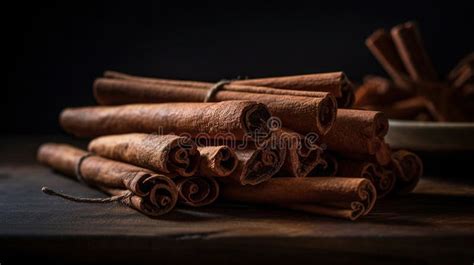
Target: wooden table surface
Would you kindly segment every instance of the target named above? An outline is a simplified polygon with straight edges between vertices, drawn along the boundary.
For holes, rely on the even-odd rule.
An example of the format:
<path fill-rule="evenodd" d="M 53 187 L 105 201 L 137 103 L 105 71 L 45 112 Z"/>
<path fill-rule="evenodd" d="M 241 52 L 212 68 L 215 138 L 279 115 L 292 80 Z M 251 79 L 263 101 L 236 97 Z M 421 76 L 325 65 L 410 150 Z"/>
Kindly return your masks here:
<path fill-rule="evenodd" d="M 159 264 L 193 263 L 222 264 L 240 264 L 249 262 L 272 264 L 329 262 L 333 263 L 396 264 L 402 263 L 415 264 L 474 264 L 474 185 L 448 181 L 448 177 L 424 178 L 413 193 L 406 196 L 380 200 L 371 214 L 355 222 L 311 215 L 274 208 L 221 203 L 201 209 L 179 209 L 159 219 L 151 219 L 116 203 L 103 205 L 74 203 L 43 194 L 40 189 L 45 186 L 72 194 L 86 196 L 105 196 L 100 193 L 37 164 L 34 158 L 39 143 L 47 141 L 72 142 L 67 138 L 56 136 L 4 136 L 0 141 L 0 264 L 21 260 L 28 256 L 40 257 L 53 263 L 65 261 L 80 262 L 149 261 Z"/>

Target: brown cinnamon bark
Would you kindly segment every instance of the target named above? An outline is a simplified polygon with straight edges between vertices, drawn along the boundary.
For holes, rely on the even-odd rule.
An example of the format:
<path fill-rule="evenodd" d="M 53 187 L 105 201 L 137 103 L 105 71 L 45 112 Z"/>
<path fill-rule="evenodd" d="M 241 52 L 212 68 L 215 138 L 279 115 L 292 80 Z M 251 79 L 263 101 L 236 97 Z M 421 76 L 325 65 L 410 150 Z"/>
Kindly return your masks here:
<path fill-rule="evenodd" d="M 222 197 L 229 200 L 250 203 L 279 205 L 284 207 L 301 210 L 324 215 L 341 217 L 353 220 L 370 212 L 376 200 L 376 190 L 369 180 L 361 178 L 336 178 L 332 177 L 304 178 L 283 177 L 279 178 L 275 178 L 256 186 L 242 186 L 228 183 L 222 185 L 221 190 Z"/>
<path fill-rule="evenodd" d="M 224 86 L 225 90 L 241 92 L 260 93 L 266 94 L 287 95 L 315 97 L 320 97 L 326 93 L 330 93 L 336 97 L 338 106 L 343 107 L 351 107 L 353 100 L 353 87 L 351 83 L 343 72 L 332 72 L 330 73 L 323 73 L 291 76 L 275 77 L 255 79 L 233 80 L 228 84 Z M 104 77 L 111 78 L 129 80 L 154 84 L 181 86 L 186 86 L 196 88 L 208 89 L 214 84 L 205 82 L 189 81 L 174 80 L 134 76 L 113 71 L 105 71 Z"/>
<path fill-rule="evenodd" d="M 286 150 L 286 158 L 282 168 L 278 174 L 281 175 L 297 177 L 306 177 L 318 164 L 323 163 L 321 158 L 322 150 L 316 143 L 317 139 L 311 139 L 311 137 L 301 135 L 290 130 L 286 129 L 281 129 L 274 132 L 272 136 L 276 138 L 275 142 L 283 146 Z"/>
<path fill-rule="evenodd" d="M 216 103 L 185 103 L 151 104 L 139 104 L 119 106 L 111 106 L 72 108 L 67 108 L 61 113 L 60 120 L 61 126 L 68 132 L 80 137 L 92 137 L 113 134 L 133 133 L 186 134 L 192 137 L 198 136 L 202 137 L 213 138 L 223 134 L 230 134 L 238 140 L 250 137 L 269 137 L 269 131 L 266 123 L 271 115 L 264 105 L 249 101 L 227 101 Z"/>
<path fill-rule="evenodd" d="M 206 177 L 191 177 L 189 178 L 182 178 L 176 181 L 177 186 L 179 194 L 179 203 L 190 206 L 195 207 L 200 207 L 208 205 L 214 202 L 218 198 L 219 194 L 219 186 L 217 182 L 212 178 Z"/>
<path fill-rule="evenodd" d="M 382 139 L 378 138 L 374 138 L 372 141 L 374 145 L 377 148 L 374 154 L 368 154 L 345 152 L 333 152 L 337 155 L 345 159 L 364 161 L 370 162 L 384 166 L 389 164 L 391 161 L 391 154 L 392 154 L 390 146 Z"/>
<path fill-rule="evenodd" d="M 463 68 L 468 67 L 474 67 L 474 52 L 472 52 L 462 59 L 460 61 L 450 72 L 448 76 L 448 79 L 452 82 L 457 79 Z"/>
<path fill-rule="evenodd" d="M 338 164 L 339 166 L 337 176 L 345 177 L 349 177 L 364 178 L 370 180 L 375 187 L 377 191 L 377 198 L 382 198 L 389 194 L 393 190 L 396 180 L 394 174 L 373 163 L 363 161 L 345 160 L 338 160 Z"/>
<path fill-rule="evenodd" d="M 280 89 L 328 92 L 335 96 L 339 107 L 349 107 L 353 104 L 354 96 L 353 87 L 351 83 L 343 72 L 332 72 L 328 73 L 323 73 L 303 75 L 276 77 L 255 79 L 237 80 L 232 83 L 249 85 L 270 87 Z"/>
<path fill-rule="evenodd" d="M 270 144 L 266 144 L 256 148 L 252 147 L 248 147 L 245 149 L 236 149 L 235 151 L 238 161 L 237 169 L 228 177 L 240 185 L 255 185 L 267 181 L 281 169 L 285 161 L 286 149 L 278 146 L 274 146 Z"/>
<path fill-rule="evenodd" d="M 152 170 L 152 171 L 173 174 L 177 174 L 181 176 L 192 176 L 197 172 L 199 164 L 200 155 L 195 144 L 191 139 L 174 135 L 163 135 L 149 134 L 134 133 L 130 134 L 114 135 L 100 137 L 95 139 L 89 143 L 88 150 L 103 157 L 124 162 Z"/>
<path fill-rule="evenodd" d="M 310 172 L 308 176 L 323 176 L 327 177 L 331 176 L 335 176 L 338 171 L 338 162 L 336 158 L 332 155 L 325 151 L 324 153 L 323 151 L 321 158 L 321 162 Z"/>
<path fill-rule="evenodd" d="M 459 89 L 469 83 L 474 83 L 474 64 L 467 64 L 462 67 L 461 67 L 457 76 L 453 81 L 452 84 L 454 87 Z"/>
<path fill-rule="evenodd" d="M 273 115 L 281 119 L 285 127 L 287 127 L 304 134 L 310 132 L 314 132 L 323 135 L 331 128 L 335 118 L 337 104 L 334 97 L 328 93 L 321 93 L 316 97 L 268 94 L 243 92 L 227 90 L 225 85 L 223 90 L 218 91 L 212 99 L 212 101 L 245 100 L 254 100 L 267 106 Z M 210 85 L 206 85 L 207 90 L 198 87 L 187 84 L 193 81 L 178 81 L 186 83 L 178 86 L 174 84 L 150 82 L 142 82 L 133 80 L 119 79 L 108 79 L 102 78 L 96 80 L 94 84 L 94 91 L 96 99 L 100 105 L 109 105 L 139 103 L 184 102 L 203 102 L 207 96 Z M 311 93 L 303 91 L 292 91 L 295 93 Z"/>
<path fill-rule="evenodd" d="M 432 102 L 426 99 L 425 97 L 417 96 L 398 101 L 390 105 L 386 106 L 366 106 L 369 108 L 375 108 L 383 112 L 388 117 L 391 119 L 403 119 L 424 120 L 428 120 L 445 121 L 447 118 L 439 112 Z"/>
<path fill-rule="evenodd" d="M 38 161 L 60 172 L 72 177 L 76 177 L 76 170 L 80 171 L 81 179 L 87 184 L 113 195 L 121 195 L 127 190 L 134 194 L 124 202 L 131 207 L 149 216 L 158 216 L 167 213 L 173 209 L 177 201 L 178 193 L 176 186 L 170 178 L 164 175 L 157 174 L 149 170 L 142 168 L 96 156 L 82 158 L 89 153 L 68 145 L 62 144 L 47 143 L 42 145 L 38 151 L 37 157 Z M 81 159 L 82 161 L 79 168 L 77 168 Z"/>
<path fill-rule="evenodd" d="M 417 25 L 413 22 L 406 22 L 392 28 L 391 35 L 407 71 L 413 80 L 418 81 L 437 81 L 438 79 L 437 74 L 425 49 Z"/>
<path fill-rule="evenodd" d="M 398 86 L 406 90 L 410 90 L 411 81 L 409 81 L 408 74 L 395 46 L 392 38 L 390 34 L 383 29 L 378 29 L 370 36 L 366 40 L 366 45 L 382 66 Z"/>
<path fill-rule="evenodd" d="M 222 90 L 238 92 L 251 93 L 282 95 L 313 97 L 324 97 L 329 93 L 325 91 L 309 90 L 293 90 L 290 88 L 280 87 L 272 87 L 261 85 L 252 85 L 241 83 L 241 80 L 233 80 L 223 85 Z M 169 87 L 186 88 L 186 87 L 207 90 L 214 86 L 214 83 L 196 81 L 176 80 L 166 79 L 135 76 L 130 75 L 113 71 L 106 71 L 103 77 L 109 78 L 130 81 L 138 82 L 146 84 L 153 84 L 163 88 Z M 100 83 L 104 80 L 100 78 L 95 81 Z"/>
<path fill-rule="evenodd" d="M 392 154 L 392 163 L 388 167 L 389 170 L 393 171 L 397 179 L 394 191 L 399 194 L 403 194 L 411 192 L 415 188 L 421 177 L 423 173 L 423 164 L 420 158 L 415 154 L 411 152 L 404 150 L 398 150 Z"/>
<path fill-rule="evenodd" d="M 208 146 L 198 147 L 201 156 L 199 170 L 198 175 L 204 177 L 224 177 L 228 176 L 237 168 L 238 162 L 236 155 L 232 149 L 227 146 L 224 145 L 220 146 Z"/>
<path fill-rule="evenodd" d="M 385 136 L 388 130 L 388 121 L 382 112 L 350 109 L 339 109 L 337 118 L 331 130 L 322 138 L 329 150 L 337 152 L 341 154 L 349 153 L 374 155 L 381 150 L 379 149 L 382 147 L 380 139 Z"/>
<path fill-rule="evenodd" d="M 368 76 L 364 78 L 364 83 L 359 87 L 355 93 L 355 99 L 354 106 L 363 108 L 368 105 L 380 105 L 390 104 L 400 100 L 406 99 L 414 95 L 412 93 L 400 88 L 394 84 L 389 80 L 382 77 L 376 76 Z"/>

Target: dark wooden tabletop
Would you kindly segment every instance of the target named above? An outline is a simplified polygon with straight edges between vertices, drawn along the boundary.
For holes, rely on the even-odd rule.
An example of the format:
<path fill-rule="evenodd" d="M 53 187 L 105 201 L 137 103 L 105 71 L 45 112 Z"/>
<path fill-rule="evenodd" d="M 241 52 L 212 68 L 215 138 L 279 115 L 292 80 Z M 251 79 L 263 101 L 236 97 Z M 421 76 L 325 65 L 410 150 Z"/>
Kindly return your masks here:
<path fill-rule="evenodd" d="M 150 261 L 159 264 L 201 263 L 214 264 L 269 263 L 273 264 L 288 263 L 294 264 L 324 262 L 338 263 L 391 264 L 474 264 L 474 185 L 461 182 L 452 182 L 449 177 L 424 178 L 413 193 L 405 196 L 380 200 L 371 214 L 355 222 L 311 215 L 275 208 L 219 203 L 214 206 L 199 209 L 181 208 L 159 219 L 151 219 L 119 204 L 80 204 L 45 195 L 40 190 L 43 185 L 72 194 L 86 196 L 105 196 L 100 193 L 37 164 L 34 158 L 36 149 L 42 141 L 72 142 L 67 138 L 55 136 L 3 136 L 0 142 L 0 264 L 6 264 L 32 256 L 53 262 L 71 261 L 80 262 Z"/>

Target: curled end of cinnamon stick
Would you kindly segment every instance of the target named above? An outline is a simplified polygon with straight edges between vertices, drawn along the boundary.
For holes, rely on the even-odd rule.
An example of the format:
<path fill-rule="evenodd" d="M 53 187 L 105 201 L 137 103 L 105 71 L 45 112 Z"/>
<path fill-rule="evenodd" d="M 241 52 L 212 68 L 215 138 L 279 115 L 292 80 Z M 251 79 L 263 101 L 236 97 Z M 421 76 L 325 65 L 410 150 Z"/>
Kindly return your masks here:
<path fill-rule="evenodd" d="M 199 176 L 214 177 L 224 177 L 228 176 L 236 169 L 237 165 L 237 158 L 233 150 L 228 147 L 223 145 L 224 146 L 216 146 L 200 147 L 198 148 L 201 156 L 199 171 Z"/>
<path fill-rule="evenodd" d="M 177 186 L 179 194 L 179 202 L 189 206 L 198 207 L 208 205 L 212 203 L 218 198 L 219 192 L 219 186 L 217 182 L 212 178 L 198 177 L 192 177 L 188 178 L 183 178 L 177 181 Z"/>
<path fill-rule="evenodd" d="M 331 129 L 336 119 L 337 111 L 337 103 L 333 95 L 328 95 L 327 97 L 323 98 L 317 111 L 318 111 L 317 116 L 317 124 L 316 124 L 320 133 L 324 135 Z"/>
<path fill-rule="evenodd" d="M 245 129 L 247 133 L 251 138 L 264 139 L 268 138 L 270 135 L 270 130 L 267 123 L 271 116 L 271 114 L 267 107 L 263 104 L 257 103 L 259 104 L 251 104 L 246 108 L 244 109 L 243 122 Z"/>
<path fill-rule="evenodd" d="M 396 175 L 397 179 L 397 184 L 395 188 L 398 193 L 406 193 L 410 192 L 415 188 L 421 177 L 423 173 L 423 164 L 420 158 L 415 154 L 411 152 L 404 150 L 400 150 L 392 153 L 392 166 L 396 169 L 395 173 L 399 173 Z"/>
<path fill-rule="evenodd" d="M 133 178 L 137 180 L 131 182 L 137 184 L 140 188 L 141 196 L 137 195 L 131 197 L 124 202 L 133 208 L 149 216 L 159 216 L 170 212 L 175 206 L 178 200 L 178 191 L 176 186 L 171 179 L 165 176 L 157 175 L 152 175 L 147 177 L 144 175 Z"/>

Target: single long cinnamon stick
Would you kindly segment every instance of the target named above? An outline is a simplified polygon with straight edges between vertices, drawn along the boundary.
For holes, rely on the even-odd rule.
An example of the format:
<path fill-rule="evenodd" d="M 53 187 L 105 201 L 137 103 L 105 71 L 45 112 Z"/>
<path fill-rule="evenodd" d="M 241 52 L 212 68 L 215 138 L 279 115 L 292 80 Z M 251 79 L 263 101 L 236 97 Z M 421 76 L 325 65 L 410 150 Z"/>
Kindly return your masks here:
<path fill-rule="evenodd" d="M 392 154 L 390 146 L 382 139 L 378 138 L 375 138 L 372 140 L 377 149 L 374 154 L 368 154 L 345 152 L 332 152 L 335 154 L 344 159 L 356 160 L 361 161 L 365 161 L 373 163 L 384 166 L 389 164 L 391 161 L 391 154 Z"/>
<path fill-rule="evenodd" d="M 360 86 L 358 88 L 355 93 L 355 99 L 354 106 L 363 108 L 369 105 L 381 105 L 390 104 L 400 100 L 406 99 L 414 95 L 412 93 L 400 88 L 394 84 L 389 80 L 382 77 L 376 76 L 368 76 L 364 78 L 364 83 Z"/>
<path fill-rule="evenodd" d="M 391 28 L 391 34 L 400 56 L 411 78 L 416 81 L 438 81 L 438 76 L 426 51 L 423 44 L 422 39 L 417 26 L 414 22 L 407 22 Z"/>
<path fill-rule="evenodd" d="M 230 134 L 238 140 L 250 137 L 269 137 L 269 131 L 266 124 L 271 115 L 265 105 L 249 101 L 227 101 L 216 103 L 195 103 L 139 104 L 119 106 L 110 106 L 71 108 L 64 109 L 60 116 L 61 126 L 68 132 L 80 137 L 92 137 L 113 134 L 133 133 L 138 132 L 143 133 L 174 134 L 187 134 L 192 137 L 198 136 L 212 138 L 224 134 Z"/>
<path fill-rule="evenodd" d="M 397 179 L 394 191 L 399 194 L 403 194 L 411 192 L 415 188 L 421 177 L 423 173 L 423 164 L 420 158 L 415 154 L 411 152 L 404 150 L 398 150 L 392 154 L 392 163 L 388 167 L 389 170 L 393 171 Z"/>
<path fill-rule="evenodd" d="M 474 67 L 474 52 L 472 52 L 460 60 L 458 64 L 451 70 L 448 76 L 448 79 L 452 82 L 457 79 L 460 74 L 465 67 Z"/>
<path fill-rule="evenodd" d="M 103 157 L 124 162 L 149 169 L 153 171 L 171 174 L 177 174 L 181 176 L 192 176 L 197 172 L 199 164 L 200 155 L 195 144 L 191 139 L 174 135 L 163 135 L 149 134 L 133 133 L 129 134 L 102 136 L 93 140 L 89 143 L 88 150 Z"/>
<path fill-rule="evenodd" d="M 375 155 L 380 150 L 381 146 L 381 138 L 388 132 L 388 121 L 382 112 L 350 109 L 339 109 L 337 117 L 332 129 L 322 138 L 323 143 L 327 144 L 328 149 L 342 154 L 346 153 L 365 154 Z"/>
<path fill-rule="evenodd" d="M 281 169 L 285 161 L 286 153 L 286 149 L 278 146 L 274 146 L 268 144 L 257 147 L 259 148 L 249 147 L 242 149 L 238 149 L 234 150 L 238 161 L 237 169 L 228 177 L 240 185 L 255 185 L 267 181 Z"/>
<path fill-rule="evenodd" d="M 65 144 L 60 144 L 48 143 L 43 145 L 38 149 L 37 158 L 39 162 L 69 176 L 75 177 L 78 172 L 82 181 L 89 185 L 114 195 L 121 195 L 127 190 L 132 192 L 133 196 L 127 198 L 124 202 L 133 208 L 149 216 L 158 216 L 166 213 L 172 210 L 176 204 L 178 195 L 177 187 L 170 178 L 166 176 L 158 174 L 146 169 L 115 161 L 96 156 L 84 157 L 89 154 L 84 151 Z"/>
<path fill-rule="evenodd" d="M 242 186 L 228 183 L 222 185 L 221 190 L 222 197 L 229 200 L 250 203 L 279 205 L 284 207 L 301 210 L 324 215 L 341 217 L 353 220 L 370 212 L 374 205 L 376 200 L 376 190 L 369 180 L 361 178 L 335 178 L 331 177 L 305 178 L 282 177 L 280 178 L 275 178 L 256 186 Z M 340 214 L 342 210 L 345 214 Z"/>
<path fill-rule="evenodd" d="M 208 205 L 214 202 L 218 198 L 219 194 L 219 186 L 217 182 L 212 178 L 206 177 L 191 177 L 189 178 L 182 178 L 176 181 L 177 186 L 179 194 L 179 203 L 190 206 L 195 207 L 200 207 Z"/>
<path fill-rule="evenodd" d="M 287 127 L 304 134 L 309 132 L 313 132 L 323 135 L 331 128 L 335 118 L 337 104 L 334 97 L 328 93 L 323 93 L 316 97 L 268 94 L 264 93 L 254 93 L 225 90 L 217 91 L 212 101 L 247 100 L 253 100 L 266 105 L 273 115 L 281 119 L 285 127 Z M 179 85 L 164 83 L 142 82 L 133 80 L 117 79 L 108 79 L 102 78 L 96 80 L 94 84 L 94 91 L 95 97 L 99 104 L 108 105 L 140 103 L 183 102 L 201 102 L 205 100 L 208 94 L 208 89 L 198 88 L 191 86 L 187 83 Z M 299 93 L 310 93 L 302 91 L 293 91 Z M 176 81 L 179 82 L 190 82 L 188 81 Z M 211 88 L 208 84 L 206 88 Z"/>
<path fill-rule="evenodd" d="M 470 64 L 467 64 L 462 67 L 459 71 L 457 77 L 453 80 L 452 85 L 456 88 L 460 88 L 469 83 L 474 83 L 474 63 Z"/>
<path fill-rule="evenodd" d="M 323 73 L 303 75 L 289 76 L 252 79 L 240 80 L 232 81 L 236 84 L 240 84 L 269 87 L 282 89 L 312 91 L 329 92 L 335 96 L 339 107 L 349 107 L 352 105 L 354 98 L 354 94 L 353 87 L 351 83 L 343 72 L 332 72 L 328 73 Z"/>
<path fill-rule="evenodd" d="M 324 73 L 266 78 L 238 80 L 233 80 L 228 84 L 224 86 L 225 90 L 241 92 L 299 96 L 320 97 L 326 93 L 330 93 L 335 96 L 340 107 L 351 107 L 353 100 L 353 87 L 351 83 L 343 72 L 333 72 L 329 73 Z M 165 79 L 134 76 L 114 71 L 106 71 L 103 77 L 136 81 L 154 84 L 182 86 L 187 86 L 195 88 L 209 89 L 214 84 L 205 82 L 173 80 Z"/>
<path fill-rule="evenodd" d="M 432 102 L 421 96 L 417 96 L 398 101 L 390 105 L 374 106 L 366 106 L 369 108 L 375 108 L 383 112 L 388 117 L 392 119 L 405 119 L 424 120 L 428 120 L 445 121 L 446 117 L 442 114 L 437 109 Z"/>
<path fill-rule="evenodd" d="M 232 149 L 224 145 L 219 146 L 199 146 L 198 150 L 201 156 L 199 170 L 197 175 L 204 177 L 225 177 L 230 175 L 237 167 L 238 161 L 236 155 Z"/>
<path fill-rule="evenodd" d="M 274 141 L 286 148 L 286 158 L 282 168 L 279 174 L 288 176 L 299 177 L 306 177 L 319 163 L 324 163 L 321 158 L 322 150 L 316 143 L 317 139 L 311 139 L 311 135 L 304 136 L 287 129 L 281 129 L 274 132 L 272 136 L 276 138 Z"/>
<path fill-rule="evenodd" d="M 337 176 L 346 177 L 350 177 L 365 178 L 371 181 L 375 187 L 377 191 L 377 198 L 383 198 L 391 192 L 394 187 L 396 179 L 393 173 L 386 171 L 384 171 L 382 167 L 376 164 L 368 162 L 363 161 L 347 160 L 341 159 L 343 160 L 338 160 L 338 169 Z"/>
<path fill-rule="evenodd" d="M 396 48 L 392 38 L 390 34 L 383 29 L 378 29 L 371 35 L 366 39 L 365 44 L 376 58 L 385 70 L 399 87 L 404 88 L 404 90 L 410 90 L 411 82 L 409 81 L 408 74 Z"/>

